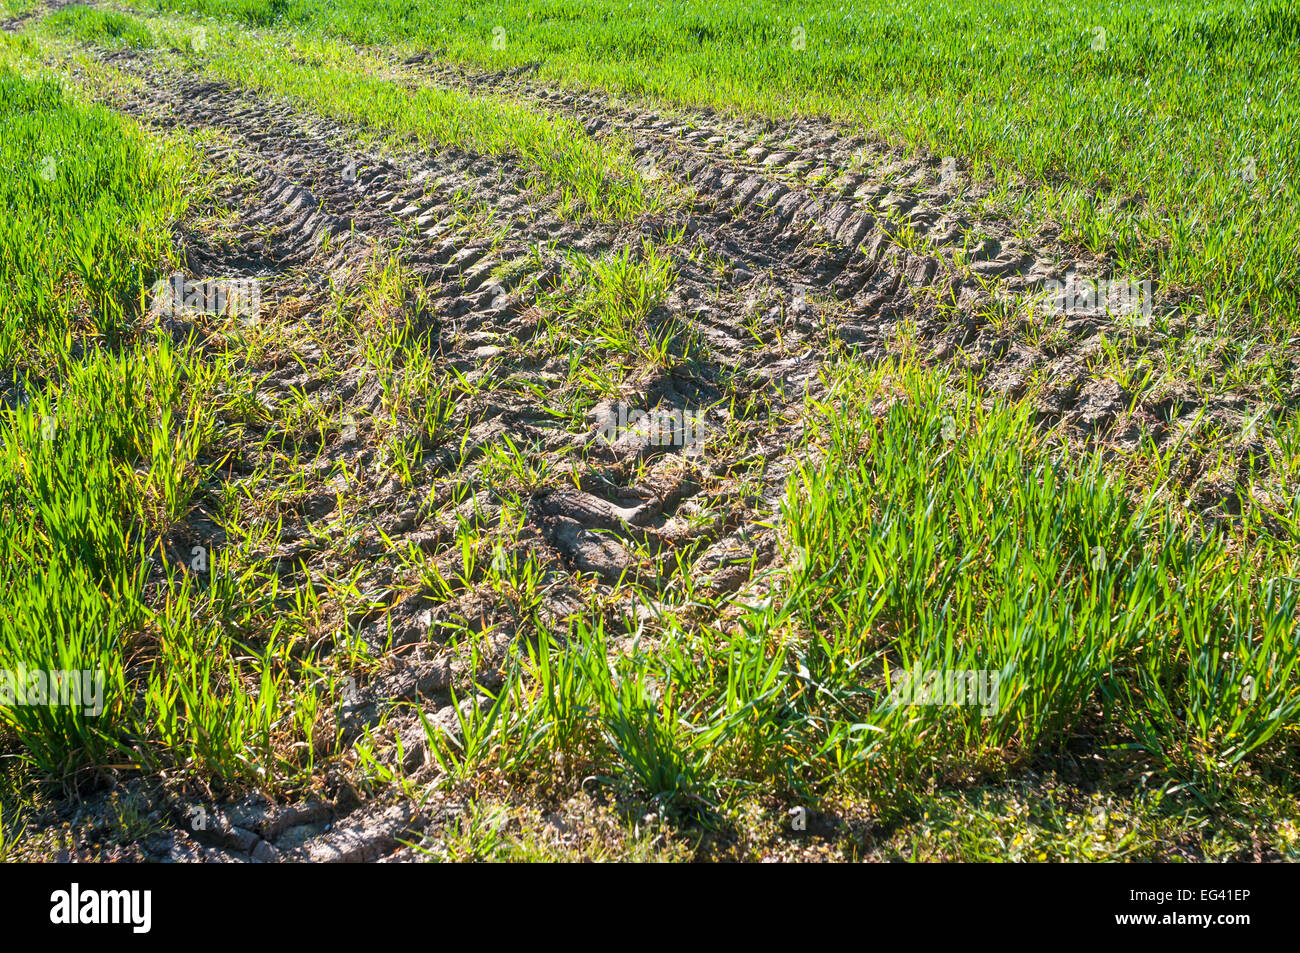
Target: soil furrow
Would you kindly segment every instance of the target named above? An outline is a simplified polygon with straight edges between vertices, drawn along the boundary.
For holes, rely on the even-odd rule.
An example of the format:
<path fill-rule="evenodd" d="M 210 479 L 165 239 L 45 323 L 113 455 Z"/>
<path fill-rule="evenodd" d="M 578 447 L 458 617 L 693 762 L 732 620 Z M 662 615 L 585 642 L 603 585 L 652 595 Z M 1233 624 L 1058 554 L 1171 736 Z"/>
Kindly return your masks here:
<path fill-rule="evenodd" d="M 1164 450 L 1201 414 L 1222 427 L 1236 428 L 1268 402 L 1262 395 L 1244 404 L 1239 396 L 1202 395 L 1170 381 L 1155 389 L 1125 387 L 1094 372 L 1102 337 L 1118 338 L 1127 372 L 1160 362 L 1162 350 L 1195 332 L 1195 318 L 1176 314 L 1177 304 L 1152 283 L 1152 313 L 1111 312 L 1106 305 L 1067 313 L 1044 313 L 1051 281 L 1072 289 L 1082 282 L 1133 281 L 1104 259 L 1061 244 L 1047 227 L 1030 244 L 1016 235 L 1012 222 L 980 215 L 983 186 L 966 178 L 955 160 L 909 156 L 824 121 L 732 118 L 707 111 L 670 110 L 586 90 L 557 89 L 530 80 L 530 69 L 478 73 L 420 53 L 393 68 L 395 82 L 427 82 L 515 100 L 577 119 L 595 137 L 614 135 L 631 142 L 645 169 L 679 176 L 699 193 L 700 201 L 745 222 L 746 253 L 760 269 L 768 259 L 785 262 L 814 288 L 829 287 L 843 304 L 834 314 L 839 338 L 872 356 L 894 349 L 902 330 L 928 359 L 974 371 L 991 391 L 1018 398 L 1035 386 L 1042 423 L 1062 426 L 1074 442 L 1098 441 L 1128 452 L 1148 437 Z M 1023 298 L 1051 343 L 1033 343 L 995 315 L 1015 306 Z M 1188 482 L 1202 474 L 1194 465 Z"/>
<path fill-rule="evenodd" d="M 377 258 L 394 254 L 422 288 L 421 304 L 403 315 L 443 369 L 459 371 L 474 391 L 456 396 L 443 433 L 423 435 L 407 479 L 381 461 L 378 434 L 388 408 L 392 371 L 368 367 L 362 342 L 343 342 L 335 355 L 302 343 L 249 372 L 268 407 L 303 393 L 356 419 L 355 435 L 321 436 L 315 486 L 294 500 L 273 558 L 288 584 L 365 569 L 362 602 L 337 621 L 384 662 L 336 712 L 341 737 L 348 746 L 382 723 L 403 738 L 400 773 L 416 779 L 433 777 L 415 705 L 449 730 L 456 726 L 454 699 L 477 706 L 515 636 L 593 612 L 592 591 L 617 603 L 602 610 L 614 634 L 690 575 L 699 593 L 725 593 L 743 586 L 778 555 L 774 516 L 802 451 L 801 401 L 821 393 L 819 374 L 845 345 L 877 358 L 923 344 L 930 360 L 976 367 L 991 390 L 1018 394 L 1043 376 L 1042 418 L 1121 445 L 1134 445 L 1144 427 L 1161 431 L 1174 412 L 1156 415 L 1167 394 L 1135 396 L 1113 381 L 1089 377 L 1090 342 L 1109 319 L 1095 315 L 1070 321 L 1052 349 L 1022 343 L 991 317 L 1001 300 L 1030 294 L 1074 272 L 1104 278 L 1106 263 L 1072 255 L 1047 236 L 1036 246 L 1015 239 L 1004 224 L 976 219 L 974 200 L 932 162 L 908 159 L 823 123 L 741 121 L 710 115 L 678 116 L 600 96 L 548 89 L 508 74 L 478 75 L 418 59 L 399 70 L 398 82 L 426 79 L 581 119 L 589 135 L 630 140 L 648 178 L 676 177 L 689 188 L 670 191 L 663 209 L 620 224 L 566 219 L 520 159 L 443 146 L 433 153 L 361 145 L 365 131 L 191 72 L 163 68 L 146 51 L 104 57 L 143 86 L 113 91 L 110 104 L 157 129 L 218 132 L 208 161 L 238 166 L 244 176 L 232 240 L 217 241 L 190 229 L 177 236 L 190 278 L 252 278 L 265 283 L 267 308 L 321 324 L 333 294 L 359 290 Z M 405 804 L 363 803 L 345 783 L 331 781 L 329 796 L 286 806 L 216 808 L 190 798 L 168 804 L 175 828 L 145 848 L 151 856 L 181 859 L 373 861 L 389 857 L 431 820 Z M 607 361 L 578 340 L 556 349 L 550 311 L 574 279 L 573 259 L 640 250 L 645 242 L 664 248 L 674 268 L 671 289 L 646 318 L 643 337 L 666 336 L 677 350 L 656 360 L 636 358 L 603 401 L 564 416 L 573 362 L 596 374 Z M 544 574 L 536 616 L 524 616 L 498 594 L 470 588 L 449 599 L 436 596 L 400 559 L 409 546 L 445 569 L 462 559 L 458 533 L 472 525 L 488 543 L 504 537 L 513 498 L 523 503 L 511 550 L 534 559 Z M 648 430 L 624 426 L 608 441 L 610 422 L 643 419 L 698 420 L 701 442 L 657 441 Z M 168 543 L 176 561 L 193 543 L 224 544 L 216 519 L 202 507 Z M 490 651 L 475 668 L 445 645 L 450 632 L 487 632 Z M 501 477 L 501 453 L 517 447 L 549 475 L 533 482 Z M 240 479 L 261 461 L 241 459 L 229 479 Z M 1136 340 L 1137 353 L 1161 343 L 1154 333 Z M 332 522 L 343 514 L 360 520 L 360 531 Z"/>

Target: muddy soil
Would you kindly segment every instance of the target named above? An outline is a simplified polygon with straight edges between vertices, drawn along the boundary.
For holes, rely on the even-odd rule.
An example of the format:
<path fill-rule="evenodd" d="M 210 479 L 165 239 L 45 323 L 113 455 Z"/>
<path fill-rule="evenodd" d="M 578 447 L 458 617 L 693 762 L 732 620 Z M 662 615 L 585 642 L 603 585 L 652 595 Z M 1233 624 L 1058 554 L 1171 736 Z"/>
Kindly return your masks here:
<path fill-rule="evenodd" d="M 1133 448 L 1144 433 L 1163 441 L 1201 408 L 1185 395 L 1133 394 L 1087 370 L 1098 332 L 1117 320 L 1104 312 L 1070 317 L 1050 347 L 1037 347 L 990 318 L 996 301 L 1040 293 L 1049 281 L 1112 277 L 1106 262 L 1065 247 L 1048 231 L 1025 243 L 1008 222 L 977 217 L 979 187 L 941 157 L 913 158 L 821 121 L 746 120 L 625 103 L 606 95 L 549 88 L 523 72 L 479 74 L 423 57 L 392 65 L 394 82 L 434 83 L 513 99 L 580 120 L 590 135 L 628 140 L 646 174 L 677 184 L 667 211 L 622 224 L 567 220 L 514 159 L 457 149 L 374 151 L 358 145 L 358 130 L 195 74 L 171 69 L 142 50 L 105 56 L 142 86 L 108 94 L 107 104 L 158 130 L 212 131 L 207 160 L 240 171 L 240 183 L 220 197 L 238 223 L 219 234 L 182 222 L 175 237 L 189 277 L 257 278 L 269 318 L 291 331 L 324 321 L 332 293 L 359 287 L 376 256 L 395 254 L 427 290 L 423 305 L 406 315 L 441 361 L 481 387 L 457 403 L 449 430 L 470 435 L 463 444 L 427 447 L 409 487 L 380 465 L 370 422 L 379 412 L 384 390 L 360 351 L 326 355 L 313 345 L 285 346 L 246 371 L 259 400 L 273 408 L 297 391 L 358 421 L 356 434 L 326 436 L 310 490 L 295 495 L 275 557 L 287 587 L 367 565 L 365 608 L 337 621 L 361 636 L 385 663 L 337 712 L 347 742 L 406 702 L 449 724 L 453 699 L 492 685 L 494 667 L 520 631 L 512 609 L 477 591 L 439 603 L 403 572 L 381 537 L 454 561 L 457 520 L 471 512 L 489 539 L 501 515 L 502 495 L 484 472 L 485 453 L 506 438 L 555 464 L 565 480 L 531 492 L 519 542 L 546 570 L 543 618 L 557 622 L 601 604 L 614 631 L 689 572 L 703 592 L 726 593 L 751 584 L 780 554 L 773 518 L 799 456 L 804 400 L 822 392 L 820 373 L 837 353 L 882 359 L 908 344 L 923 361 L 977 373 L 991 392 L 1018 396 L 1038 379 L 1041 421 L 1073 439 Z M 368 861 L 414 857 L 407 843 L 436 830 L 461 807 L 361 796 L 343 777 L 326 777 L 311 795 L 287 805 L 256 797 L 220 803 L 136 781 L 65 803 L 54 820 L 78 832 L 68 857 L 110 856 L 152 860 Z M 597 256 L 678 235 L 672 291 L 647 324 L 689 330 L 698 343 L 688 363 L 636 372 L 576 430 L 548 412 L 545 398 L 525 388 L 486 386 L 525 380 L 545 394 L 565 378 L 568 360 L 538 345 L 548 296 L 563 283 L 570 253 Z M 696 417 L 706 440 L 690 447 L 663 445 L 635 432 L 609 443 L 601 431 L 621 410 Z M 150 831 L 130 844 L 98 849 L 111 796 L 139 800 Z M 193 545 L 222 546 L 210 492 L 167 544 L 179 564 Z M 401 770 L 418 782 L 433 779 L 418 721 L 409 711 L 387 720 L 407 742 Z M 496 654 L 472 671 L 441 634 L 458 623 L 491 632 Z M 340 504 L 367 525 L 361 539 L 331 539 L 328 528 Z M 493 222 L 490 236 L 464 225 L 466 195 Z M 235 456 L 221 478 L 237 482 L 262 461 Z M 1161 345 L 1162 334 L 1146 329 L 1133 337 L 1136 358 Z M 1229 421 L 1244 413 L 1239 401 L 1226 400 L 1208 411 Z M 474 487 L 470 501 L 455 503 L 455 490 Z"/>

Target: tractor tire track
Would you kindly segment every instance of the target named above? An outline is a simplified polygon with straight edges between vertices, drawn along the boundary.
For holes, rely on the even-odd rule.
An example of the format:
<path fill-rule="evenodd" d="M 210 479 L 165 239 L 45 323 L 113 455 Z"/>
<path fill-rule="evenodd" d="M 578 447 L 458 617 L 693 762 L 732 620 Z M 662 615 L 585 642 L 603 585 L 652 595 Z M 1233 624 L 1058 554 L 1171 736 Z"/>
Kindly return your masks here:
<path fill-rule="evenodd" d="M 532 329 L 527 314 L 534 291 L 553 276 L 563 256 L 553 255 L 542 271 L 484 289 L 493 271 L 537 244 L 596 253 L 679 227 L 728 263 L 730 300 L 716 298 L 716 280 L 688 261 L 681 261 L 674 293 L 660 319 L 679 319 L 699 331 L 717 357 L 689 379 L 662 374 L 642 382 L 627 397 L 652 405 L 693 412 L 723 399 L 716 380 L 741 378 L 745 389 L 789 413 L 812 381 L 824 349 L 804 345 L 796 320 L 810 307 L 770 307 L 763 320 L 780 324 L 787 309 L 785 337 L 803 353 L 768 348 L 770 328 L 757 341 L 744 326 L 757 298 L 784 301 L 802 288 L 818 290 L 816 273 L 793 270 L 771 257 L 772 272 L 760 287 L 745 265 L 755 265 L 756 236 L 728 215 L 694 207 L 665 221 L 649 221 L 622 230 L 563 221 L 532 204 L 526 187 L 527 173 L 508 160 L 444 148 L 432 163 L 420 156 L 406 169 L 387 159 L 360 173 L 354 190 L 340 183 L 339 172 L 351 157 L 354 131 L 298 112 L 288 105 L 265 102 L 221 84 L 182 74 L 150 77 L 148 100 L 122 107 L 144 116 L 157 107 L 187 123 L 223 131 L 282 167 L 282 175 L 306 184 L 308 192 L 272 195 L 298 211 L 297 231 L 315 242 L 348 231 L 396 242 L 415 231 L 419 238 L 403 247 L 403 260 L 431 283 L 438 321 L 449 334 L 438 338 L 439 354 L 453 366 L 474 366 L 504 338 L 526 341 Z M 689 532 L 673 523 L 673 512 L 695 495 L 691 482 L 669 477 L 661 485 L 616 485 L 614 499 L 599 498 L 585 509 L 540 500 L 538 512 L 546 534 L 571 566 L 615 582 L 637 564 L 625 544 L 636 541 L 661 554 L 685 544 L 722 547 L 702 555 L 707 567 L 731 562 L 721 554 L 734 548 L 740 521 L 739 510 L 708 533 Z M 508 228 L 505 240 L 495 245 L 447 237 L 458 194 L 468 194 L 487 204 Z M 498 418 L 517 441 L 521 431 L 538 443 L 572 436 L 547 429 L 543 409 L 533 400 L 496 414 L 491 410 L 476 423 L 489 426 Z M 590 512 L 628 497 L 660 500 L 655 526 L 599 526 Z M 764 510 L 770 509 L 794 464 L 788 456 L 765 477 Z M 792 445 L 797 430 L 787 426 L 764 442 L 770 463 Z M 612 454 L 623 471 L 644 459 L 648 446 L 632 441 Z M 379 395 L 374 387 L 361 410 L 372 411 Z M 130 57 L 118 57 L 132 72 L 142 67 Z M 321 211 L 318 217 L 304 196 L 311 195 Z M 586 449 L 601 452 L 588 434 Z M 723 418 L 718 427 L 735 426 Z"/>
<path fill-rule="evenodd" d="M 177 235 L 191 277 L 255 278 L 266 281 L 271 306 L 294 299 L 323 303 L 332 282 L 359 270 L 377 249 L 394 248 L 431 289 L 430 342 L 448 363 L 484 364 L 484 340 L 513 335 L 525 343 L 536 290 L 557 268 L 559 255 L 512 289 L 504 307 L 500 288 L 482 290 L 494 267 L 537 242 L 596 253 L 661 232 L 666 223 L 649 222 L 596 232 L 580 223 L 563 222 L 532 204 L 524 172 L 508 161 L 457 150 L 395 160 L 366 154 L 355 145 L 353 130 L 187 73 L 159 72 L 131 55 L 110 57 L 121 71 L 145 80 L 141 89 L 114 91 L 109 104 L 163 133 L 178 128 L 217 131 L 219 143 L 205 147 L 211 164 L 235 163 L 248 181 L 237 197 L 239 229 L 233 241 L 216 241 L 191 228 Z M 646 569 L 638 551 L 667 557 L 684 545 L 699 552 L 694 565 L 720 588 L 734 588 L 774 552 L 770 540 L 746 547 L 755 502 L 676 471 L 675 455 L 635 441 L 615 448 L 598 447 L 587 433 L 580 440 L 603 465 L 580 478 L 578 490 L 535 494 L 528 529 L 556 572 L 549 613 L 557 619 L 582 607 L 578 589 L 564 580 L 572 571 L 600 577 L 608 587 L 630 577 L 654 583 L 661 569 Z M 176 829 L 151 849 L 156 859 L 233 860 L 376 860 L 396 850 L 415 822 L 408 808 L 354 805 L 345 798 L 312 809 L 326 816 L 279 831 L 278 823 L 222 820 L 221 809 L 190 799 L 169 805 Z M 434 606 L 417 597 L 385 604 L 401 587 L 376 595 L 383 619 L 350 623 L 370 632 L 378 648 L 383 630 L 404 629 L 407 652 L 341 712 L 346 740 L 355 738 L 399 701 L 433 705 L 434 718 L 448 714 L 453 684 L 472 689 L 486 676 L 450 663 L 428 639 L 439 621 L 477 613 L 498 629 L 502 651 L 514 634 L 513 621 L 471 594 L 458 605 Z M 724 396 L 709 378 L 736 375 L 730 363 L 749 353 L 738 317 L 741 291 L 692 311 L 725 351 L 687 380 L 661 374 L 639 382 L 643 399 L 700 406 Z M 546 416 L 533 400 L 479 414 L 471 433 L 480 449 L 508 432 L 515 440 L 547 438 Z M 509 226 L 504 246 L 460 241 L 452 225 L 465 192 L 483 198 Z M 792 424 L 765 437 L 760 452 L 779 465 L 769 467 L 767 503 L 773 502 L 791 468 Z M 258 388 L 269 398 L 319 383 L 294 360 L 286 360 Z M 416 527 L 400 512 L 386 528 L 435 551 L 453 541 L 439 527 Z M 684 270 L 674 300 L 659 320 L 710 294 L 713 279 Z M 678 512 L 703 500 L 726 509 L 704 532 Z M 729 224 L 704 213 L 688 229 L 725 235 L 714 243 L 745 241 Z M 403 494 L 369 486 L 365 503 L 379 510 L 399 507 Z M 343 396 L 372 411 L 381 395 L 358 380 Z M 768 367 L 798 365 L 810 380 L 816 363 L 808 352 L 793 360 L 762 355 Z M 626 481 L 648 455 L 669 463 L 657 477 Z M 474 460 L 451 461 L 455 480 L 471 478 Z M 214 522 L 201 520 L 205 540 L 219 545 Z M 311 572 L 314 556 L 301 553 L 296 571 Z M 415 772 L 428 769 L 419 756 L 402 767 Z M 171 548 L 183 554 L 193 540 L 177 538 Z M 573 444 L 573 435 L 557 430 L 548 435 Z M 194 827 L 196 809 L 206 821 Z"/>
<path fill-rule="evenodd" d="M 597 578 L 604 593 L 630 583 L 651 597 L 672 584 L 678 558 L 706 591 L 735 590 L 776 556 L 776 535 L 768 524 L 799 461 L 801 400 L 819 392 L 818 372 L 843 344 L 885 357 L 903 323 L 912 322 L 936 362 L 971 354 L 987 380 L 1012 393 L 1046 361 L 1064 382 L 1048 393 L 1046 414 L 1090 433 L 1107 429 L 1128 397 L 1088 379 L 1081 343 L 1103 325 L 1102 319 L 1082 319 L 1056 356 L 1009 342 L 985 316 L 998 294 L 1026 295 L 1072 271 L 1099 276 L 1105 263 L 1078 260 L 1056 245 L 1027 246 L 975 217 L 953 189 L 934 184 L 932 163 L 898 161 L 876 145 L 816 123 L 743 123 L 702 116 L 685 119 L 591 95 L 559 92 L 504 75 L 479 76 L 419 61 L 405 64 L 411 77 L 522 99 L 537 108 L 582 119 L 589 134 L 630 139 L 636 153 L 695 192 L 667 211 L 618 226 L 563 220 L 517 160 L 451 147 L 429 154 L 378 155 L 357 143 L 361 130 L 189 72 L 159 68 L 144 51 L 104 57 L 144 86 L 114 93 L 113 106 L 163 132 L 178 128 L 217 131 L 226 143 L 207 147 L 211 163 L 236 162 L 247 176 L 235 242 L 218 244 L 188 232 L 180 241 L 191 274 L 266 279 L 272 304 L 302 298 L 322 307 L 332 288 L 354 282 L 376 253 L 394 252 L 426 284 L 429 308 L 414 319 L 444 364 L 497 384 L 519 378 L 551 384 L 563 374 L 558 360 L 539 362 L 532 347 L 548 292 L 563 285 L 568 252 L 599 255 L 680 233 L 699 256 L 673 248 L 676 283 L 652 324 L 680 324 L 698 334 L 704 348 L 689 370 L 657 368 L 626 381 L 620 396 L 592 411 L 585 434 L 557 425 L 544 400 L 530 391 L 486 392 L 459 402 L 452 420 L 467 436 L 462 448 L 428 447 L 414 488 L 367 476 L 355 496 L 387 536 L 436 557 L 454 556 L 457 525 L 469 506 L 486 529 L 502 518 L 503 503 L 484 468 L 484 457 L 505 439 L 580 462 L 573 485 L 530 492 L 520 545 L 538 555 L 549 576 L 542 618 L 558 622 L 583 610 L 582 579 Z M 375 563 L 367 605 L 346 620 L 387 662 L 337 716 L 348 744 L 400 704 L 420 705 L 448 724 L 453 699 L 492 685 L 493 667 L 516 635 L 519 619 L 477 591 L 440 604 L 399 577 L 376 542 L 360 556 Z M 374 861 L 390 857 L 435 819 L 404 804 L 367 803 L 339 794 L 328 801 L 206 809 L 204 828 L 192 827 L 193 801 L 172 804 L 175 828 L 155 856 L 179 859 Z M 639 436 L 605 445 L 598 437 L 604 420 L 628 408 L 699 413 L 709 436 L 747 439 L 743 460 L 655 445 Z M 362 367 L 330 382 L 311 358 L 281 361 L 258 386 L 269 401 L 320 388 L 364 418 L 381 410 L 383 383 Z M 287 526 L 279 552 L 290 581 L 333 567 L 329 547 L 314 543 L 308 508 Z M 475 671 L 444 652 L 438 632 L 471 620 L 492 633 L 499 654 Z M 404 738 L 403 774 L 426 778 L 431 770 L 413 718 L 393 719 Z M 369 474 L 376 455 L 363 440 L 330 445 L 325 459 Z M 480 487 L 468 504 L 430 513 L 413 502 L 457 483 Z M 490 211 L 492 234 L 465 227 L 466 204 Z M 542 248 L 540 267 L 502 270 Z M 963 236 L 974 227 L 996 233 L 965 249 Z M 737 396 L 752 409 L 734 417 L 722 405 Z M 904 249 L 902 230 L 930 247 Z"/>
<path fill-rule="evenodd" d="M 1061 427 L 1075 444 L 1097 442 L 1131 452 L 1149 435 L 1161 450 L 1172 446 L 1201 413 L 1223 427 L 1238 427 L 1266 403 L 1263 395 L 1246 403 L 1238 396 L 1197 393 L 1190 385 L 1129 386 L 1098 376 L 1093 367 L 1100 337 L 1119 334 L 1128 368 L 1138 369 L 1159 360 L 1162 349 L 1197 331 L 1155 284 L 1153 316 L 1110 312 L 1105 305 L 1049 316 L 1050 333 L 1029 340 L 989 317 L 1001 306 L 1042 297 L 1049 281 L 1077 288 L 1080 281 L 1129 280 L 1104 259 L 1061 245 L 1054 229 L 1044 228 L 1031 242 L 1017 236 L 1012 223 L 979 214 L 980 186 L 967 181 L 954 161 L 907 157 L 863 136 L 820 120 L 735 119 L 700 110 L 680 110 L 635 103 L 590 90 L 557 89 L 529 79 L 529 67 L 485 73 L 443 63 L 423 53 L 393 66 L 394 82 L 428 83 L 506 98 L 578 120 L 590 135 L 625 139 L 645 164 L 679 177 L 697 191 L 701 200 L 742 219 L 757 248 L 812 276 L 811 288 L 830 287 L 844 306 L 835 314 L 841 339 L 870 356 L 887 353 L 898 331 L 909 326 L 928 361 L 971 369 L 990 391 L 1019 399 L 1037 382 L 1036 400 L 1041 424 Z M 821 237 L 822 246 L 808 250 L 808 233 Z"/>

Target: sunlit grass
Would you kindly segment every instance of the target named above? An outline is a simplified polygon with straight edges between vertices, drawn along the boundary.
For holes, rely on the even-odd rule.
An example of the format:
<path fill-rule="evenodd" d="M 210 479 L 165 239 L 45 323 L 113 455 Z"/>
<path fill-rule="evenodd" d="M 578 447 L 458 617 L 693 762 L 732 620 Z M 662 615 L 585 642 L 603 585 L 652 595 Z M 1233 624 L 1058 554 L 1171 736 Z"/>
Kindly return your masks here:
<path fill-rule="evenodd" d="M 47 29 L 85 41 L 110 45 L 160 45 L 174 51 L 185 64 L 245 88 L 295 101 L 318 113 L 360 125 L 376 138 L 435 151 L 453 147 L 517 157 L 543 190 L 556 192 L 562 215 L 590 214 L 598 218 L 630 218 L 653 205 L 653 196 L 625 150 L 612 143 L 597 143 L 573 120 L 550 115 L 520 104 L 431 85 L 411 86 L 386 77 L 383 59 L 324 38 L 250 31 L 229 23 L 204 23 L 201 27 L 174 20 L 143 21 L 132 16 L 73 6 L 49 18 Z"/>
<path fill-rule="evenodd" d="M 170 266 L 172 226 L 204 188 L 193 167 L 194 155 L 182 141 L 164 144 L 102 109 L 86 107 L 49 80 L 25 81 L 7 70 L 0 74 L 0 111 L 5 123 L 2 185 L 9 211 L 0 227 L 0 343 L 10 376 L 0 409 L 0 586 L 7 594 L 0 612 L 0 669 L 21 680 L 23 672 L 84 673 L 95 692 L 72 705 L 38 694 L 0 698 L 0 722 L 41 777 L 75 785 L 110 764 L 166 765 L 221 778 L 266 778 L 279 762 L 279 741 L 313 720 L 312 693 L 299 691 L 274 628 L 255 644 L 237 644 L 239 613 L 273 599 L 248 578 L 222 576 L 230 561 L 213 552 L 211 572 L 200 578 L 167 562 L 164 543 L 188 514 L 214 463 L 221 423 L 212 393 L 230 389 L 231 363 L 191 338 L 179 344 L 151 326 L 146 310 L 153 280 Z"/>
<path fill-rule="evenodd" d="M 152 0 L 155 7 L 345 38 L 361 44 L 428 49 L 445 58 L 491 69 L 528 64 L 544 79 L 583 83 L 692 105 L 780 115 L 828 115 L 935 154 L 965 157 L 976 176 L 998 186 L 1027 181 L 1034 190 L 1026 210 L 1036 225 L 1056 225 L 1065 240 L 1108 254 L 1125 274 L 1157 276 L 1168 290 L 1193 294 L 1199 308 L 1257 322 L 1297 320 L 1300 222 L 1294 143 L 1300 126 L 1296 48 L 1300 19 L 1285 0 L 1186 2 L 970 3 L 953 0 L 759 2 L 660 4 L 647 0 L 455 1 L 414 6 L 392 0 Z"/>

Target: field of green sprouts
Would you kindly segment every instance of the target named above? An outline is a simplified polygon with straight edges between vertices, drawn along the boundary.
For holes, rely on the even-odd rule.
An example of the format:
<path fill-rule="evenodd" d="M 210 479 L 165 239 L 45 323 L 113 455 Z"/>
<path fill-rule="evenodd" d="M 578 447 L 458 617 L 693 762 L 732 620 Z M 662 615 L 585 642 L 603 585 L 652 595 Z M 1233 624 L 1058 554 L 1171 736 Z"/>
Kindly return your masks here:
<path fill-rule="evenodd" d="M 1126 275 L 1157 276 L 1232 326 L 1296 325 L 1300 274 L 1300 185 L 1295 178 L 1300 142 L 1300 15 L 1288 2 L 1041 2 L 973 3 L 957 0 L 659 3 L 652 0 L 570 0 L 422 3 L 295 0 L 151 0 L 143 6 L 343 38 L 360 44 L 428 51 L 488 69 L 537 63 L 541 77 L 713 108 L 777 115 L 827 115 L 938 155 L 959 156 L 994 185 L 1023 185 L 1009 210 L 1030 226 L 1051 221 L 1067 239 L 1112 256 Z"/>
<path fill-rule="evenodd" d="M 0 108 L 4 112 L 3 179 L 7 215 L 0 263 L 4 366 L 11 386 L 0 429 L 1 483 L 0 582 L 7 597 L 0 619 L 0 656 L 5 670 L 94 670 L 105 679 L 105 709 L 91 713 L 76 706 L 5 705 L 3 719 L 27 759 L 45 776 L 75 785 L 87 770 L 120 760 L 124 748 L 137 765 L 152 764 L 151 744 L 177 753 L 193 745 L 212 758 L 236 755 L 220 746 L 248 727 L 243 709 L 257 706 L 241 696 L 215 697 L 230 648 L 209 644 L 214 634 L 194 610 L 189 583 L 168 584 L 167 600 L 150 605 L 145 593 L 152 547 L 190 509 L 217 424 L 208 397 L 229 370 L 222 356 L 140 329 L 142 304 L 153 282 L 170 262 L 170 227 L 206 188 L 184 143 L 157 143 L 108 111 L 75 101 L 53 79 L 27 81 L 7 68 L 0 78 Z"/>
<path fill-rule="evenodd" d="M 0 38 L 0 672 L 91 670 L 103 678 L 102 707 L 21 703 L 0 691 L 0 858 L 203 858 L 236 847 L 183 821 L 248 804 L 322 804 L 375 857 L 478 859 L 1296 859 L 1300 854 L 1295 763 L 1300 722 L 1300 448 L 1296 340 L 1300 311 L 1300 15 L 1286 2 L 612 2 L 608 0 L 147 0 L 127 5 L 0 3 L 0 19 L 31 13 Z M 1036 402 L 1060 367 L 1008 389 L 919 346 L 922 322 L 966 321 L 957 304 L 902 297 L 864 349 L 834 327 L 864 304 L 823 281 L 811 294 L 820 319 L 760 289 L 754 271 L 804 280 L 834 241 L 813 229 L 792 239 L 647 161 L 634 129 L 607 136 L 563 106 L 574 89 L 672 109 L 721 138 L 745 117 L 833 122 L 918 163 L 955 158 L 983 227 L 1048 242 L 1160 290 L 1155 334 L 1103 327 L 1068 372 L 1117 385 L 1135 436 L 1072 430 Z M 715 424 L 697 455 L 605 454 L 580 439 L 597 410 L 632 393 L 705 406 Z M 197 279 L 253 276 L 266 292 L 258 321 L 204 313 L 169 326 L 154 314 L 156 281 L 179 271 Z M 996 301 L 980 319 L 1049 353 L 1072 331 Z M 267 850 L 296 860 L 338 855 L 325 834 L 308 824 Z M 796 399 L 755 380 L 776 359 L 809 369 Z M 481 75 L 502 69 L 557 94 L 547 98 Z M 953 260 L 967 270 L 990 243 L 970 233 Z M 891 223 L 889 242 L 907 254 L 932 247 Z M 571 817 L 585 834 L 556 839 L 551 817 Z M 1166 399 L 1162 418 L 1137 412 L 1146 391 Z M 456 822 L 433 822 L 430 805 L 464 805 Z"/>

